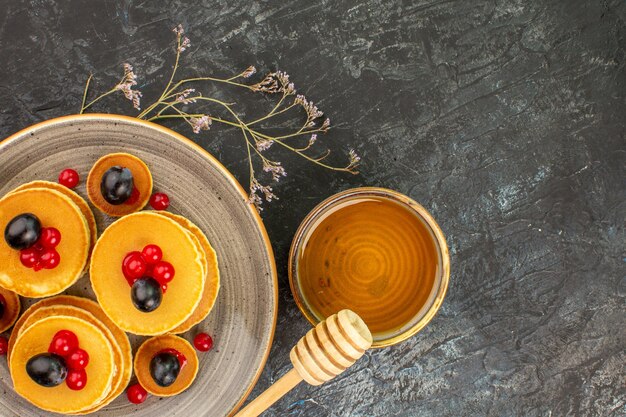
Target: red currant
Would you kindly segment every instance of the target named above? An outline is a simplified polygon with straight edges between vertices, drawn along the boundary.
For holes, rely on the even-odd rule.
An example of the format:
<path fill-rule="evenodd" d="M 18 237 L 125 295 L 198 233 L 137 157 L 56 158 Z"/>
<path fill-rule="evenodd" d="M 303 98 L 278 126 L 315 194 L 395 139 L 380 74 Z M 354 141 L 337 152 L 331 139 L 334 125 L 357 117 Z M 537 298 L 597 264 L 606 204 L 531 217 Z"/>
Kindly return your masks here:
<path fill-rule="evenodd" d="M 20 251 L 20 261 L 25 267 L 32 268 L 39 262 L 40 258 L 40 253 L 33 247 L 25 249 Z"/>
<path fill-rule="evenodd" d="M 79 181 L 79 175 L 75 170 L 71 169 L 64 169 L 60 174 L 58 178 L 58 182 L 63 185 L 71 189 L 72 188 L 76 187 Z"/>
<path fill-rule="evenodd" d="M 42 228 L 41 234 L 39 239 L 37 243 L 41 244 L 45 248 L 52 249 L 56 247 L 60 243 L 61 239 L 61 235 L 58 229 L 51 227 Z"/>
<path fill-rule="evenodd" d="M 134 187 L 129 198 L 124 202 L 124 204 L 131 205 L 136 204 L 140 197 L 140 195 L 139 191 L 137 187 Z"/>
<path fill-rule="evenodd" d="M 76 335 L 72 332 L 67 330 L 60 330 L 55 334 L 48 350 L 49 353 L 53 353 L 61 356 L 65 358 L 73 351 L 77 349 L 79 345 L 78 339 Z"/>
<path fill-rule="evenodd" d="M 166 210 L 169 206 L 170 203 L 169 198 L 166 193 L 155 193 L 151 196 L 150 201 L 150 205 L 156 210 Z"/>
<path fill-rule="evenodd" d="M 146 271 L 146 262 L 143 258 L 140 252 L 134 251 L 127 254 L 123 261 L 122 266 L 122 271 L 127 280 L 137 279 L 143 277 Z"/>
<path fill-rule="evenodd" d="M 213 345 L 213 341 L 210 335 L 209 335 L 205 333 L 200 333 L 195 336 L 194 341 L 194 345 L 197 350 L 202 352 L 206 352 L 212 349 Z"/>
<path fill-rule="evenodd" d="M 148 396 L 147 392 L 139 383 L 132 385 L 127 389 L 127 397 L 130 402 L 134 404 L 140 404 L 144 402 Z"/>
<path fill-rule="evenodd" d="M 175 272 L 173 265 L 168 262 L 164 261 L 160 261 L 155 264 L 152 273 L 152 277 L 162 284 L 166 284 L 170 282 L 174 278 Z"/>
<path fill-rule="evenodd" d="M 78 348 L 70 353 L 65 359 L 67 365 L 69 369 L 74 370 L 81 370 L 86 368 L 89 362 L 89 355 L 85 350 Z"/>
<path fill-rule="evenodd" d="M 5 337 L 1 336 L 0 337 L 0 355 L 6 355 L 8 350 L 8 341 Z"/>
<path fill-rule="evenodd" d="M 162 293 L 165 294 L 167 291 L 168 285 L 166 283 L 162 283 L 164 284 L 161 284 Z"/>
<path fill-rule="evenodd" d="M 48 269 L 53 269 L 57 267 L 60 262 L 60 256 L 58 252 L 54 249 L 45 249 L 41 254 L 40 259 L 40 263 L 43 268 Z"/>
<path fill-rule="evenodd" d="M 157 352 L 160 353 L 168 353 L 175 356 L 178 360 L 181 370 L 187 363 L 187 359 L 184 354 L 183 354 L 177 350 L 172 348 L 167 348 Z"/>
<path fill-rule="evenodd" d="M 67 374 L 66 380 L 65 381 L 69 389 L 77 391 L 81 390 L 86 387 L 87 381 L 87 375 L 85 369 L 70 369 Z"/>
<path fill-rule="evenodd" d="M 142 279 L 140 278 L 131 278 L 125 277 L 127 282 L 130 287 L 132 287 L 137 280 Z"/>
<path fill-rule="evenodd" d="M 141 254 L 145 261 L 149 264 L 155 264 L 162 259 L 162 251 L 160 247 L 154 244 L 149 244 L 143 248 Z"/>

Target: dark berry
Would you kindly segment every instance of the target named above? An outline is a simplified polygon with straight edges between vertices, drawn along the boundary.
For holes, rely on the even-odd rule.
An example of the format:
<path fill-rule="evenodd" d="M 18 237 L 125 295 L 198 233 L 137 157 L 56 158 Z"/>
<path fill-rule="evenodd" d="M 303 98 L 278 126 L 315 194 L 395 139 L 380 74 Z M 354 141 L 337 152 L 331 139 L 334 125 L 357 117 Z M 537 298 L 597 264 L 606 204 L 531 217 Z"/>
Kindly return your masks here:
<path fill-rule="evenodd" d="M 173 265 L 168 262 L 160 261 L 154 265 L 152 272 L 152 277 L 162 284 L 166 284 L 170 282 L 174 278 L 175 272 Z"/>
<path fill-rule="evenodd" d="M 136 279 L 143 277 L 146 271 L 147 264 L 140 252 L 134 251 L 127 254 L 124 259 L 122 265 L 122 271 L 127 280 Z"/>
<path fill-rule="evenodd" d="M 154 244 L 149 244 L 143 248 L 141 254 L 144 260 L 149 264 L 155 264 L 162 259 L 162 251 L 160 247 Z"/>
<path fill-rule="evenodd" d="M 63 357 L 67 357 L 70 353 L 78 348 L 79 344 L 77 337 L 73 332 L 66 330 L 60 330 L 55 334 L 48 350 L 49 353 L 53 353 Z"/>
<path fill-rule="evenodd" d="M 41 244 L 45 248 L 52 249 L 59 245 L 61 239 L 61 235 L 58 229 L 51 227 L 42 228 L 40 237 L 37 243 Z"/>
<path fill-rule="evenodd" d="M 71 352 L 66 358 L 66 363 L 69 369 L 74 370 L 78 370 L 85 369 L 89 362 L 89 355 L 85 350 L 78 348 Z"/>
<path fill-rule="evenodd" d="M 75 170 L 71 169 L 65 169 L 59 174 L 58 181 L 62 185 L 63 185 L 70 189 L 75 188 L 79 181 L 79 175 Z"/>
<path fill-rule="evenodd" d="M 209 335 L 205 333 L 200 333 L 195 336 L 194 341 L 194 345 L 197 350 L 202 352 L 206 352 L 212 349 L 213 345 L 213 341 L 210 335 Z"/>
<path fill-rule="evenodd" d="M 45 387 L 54 387 L 63 383 L 67 376 L 68 370 L 64 360 L 61 356 L 51 353 L 42 353 L 31 358 L 26 365 L 26 370 L 31 379 L 38 384 Z"/>
<path fill-rule="evenodd" d="M 78 370 L 69 370 L 67 375 L 66 382 L 69 389 L 77 391 L 82 389 L 86 386 L 87 382 L 87 375 L 85 369 L 80 369 Z"/>
<path fill-rule="evenodd" d="M 144 277 L 134 282 L 131 289 L 131 298 L 134 305 L 137 309 L 143 312 L 151 312 L 158 308 L 162 300 L 162 292 L 160 284 L 155 279 L 147 277 Z"/>
<path fill-rule="evenodd" d="M 6 355 L 8 350 L 8 341 L 5 337 L 1 336 L 0 337 L 0 355 Z"/>
<path fill-rule="evenodd" d="M 166 210 L 169 206 L 170 203 L 169 198 L 166 193 L 155 193 L 151 196 L 150 200 L 150 204 L 154 210 Z"/>
<path fill-rule="evenodd" d="M 41 224 L 38 218 L 34 214 L 28 213 L 24 213 L 13 218 L 7 225 L 4 232 L 4 236 L 7 243 L 12 249 L 20 250 L 28 248 L 34 245 L 41 235 Z"/>
<path fill-rule="evenodd" d="M 178 376 L 181 368 L 180 363 L 176 355 L 168 352 L 160 352 L 153 357 L 150 363 L 150 372 L 152 377 L 156 384 L 162 387 L 167 387 L 173 384 Z"/>
<path fill-rule="evenodd" d="M 123 168 L 119 166 L 115 166 L 108 169 L 104 174 L 101 181 L 101 193 L 103 197 L 109 204 L 116 205 L 124 204 L 130 197 L 134 187 L 132 172 L 127 168 Z"/>
<path fill-rule="evenodd" d="M 127 397 L 130 402 L 134 404 L 139 404 L 143 403 L 146 399 L 148 395 L 147 391 L 138 383 L 130 386 L 127 390 Z"/>
<path fill-rule="evenodd" d="M 57 267 L 60 262 L 60 256 L 58 252 L 54 249 L 45 249 L 40 256 L 39 263 L 43 268 L 48 269 L 53 269 Z"/>

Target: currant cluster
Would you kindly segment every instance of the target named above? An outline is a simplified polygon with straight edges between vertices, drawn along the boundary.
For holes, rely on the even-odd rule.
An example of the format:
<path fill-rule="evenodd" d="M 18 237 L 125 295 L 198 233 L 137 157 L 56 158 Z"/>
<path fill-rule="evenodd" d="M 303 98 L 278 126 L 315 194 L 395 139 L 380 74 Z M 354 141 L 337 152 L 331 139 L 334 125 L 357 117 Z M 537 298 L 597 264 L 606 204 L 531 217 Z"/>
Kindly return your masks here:
<path fill-rule="evenodd" d="M 143 312 L 150 312 L 158 308 L 162 300 L 163 295 L 167 290 L 168 285 L 173 279 L 175 274 L 175 270 L 172 264 L 163 260 L 162 261 L 163 253 L 160 247 L 154 244 L 149 244 L 143 248 L 141 252 L 137 251 L 133 251 L 127 254 L 122 263 L 122 271 L 128 283 L 131 287 L 131 298 L 136 308 Z"/>
<path fill-rule="evenodd" d="M 26 369 L 28 374 L 34 382 L 45 387 L 52 387 L 57 386 L 65 382 L 68 387 L 72 390 L 81 390 L 87 385 L 87 374 L 85 369 L 89 362 L 89 356 L 87 352 L 79 347 L 79 342 L 77 336 L 72 332 L 68 330 L 60 330 L 54 336 L 50 345 L 47 353 L 42 353 L 33 357 L 27 362 Z"/>
<path fill-rule="evenodd" d="M 60 256 L 56 249 L 61 240 L 61 234 L 58 229 L 51 227 L 42 227 L 41 222 L 38 217 L 31 213 L 23 213 L 14 217 L 7 225 L 4 232 L 5 241 L 12 248 L 20 251 L 20 260 L 23 265 L 36 271 L 43 269 L 54 269 L 60 264 Z"/>

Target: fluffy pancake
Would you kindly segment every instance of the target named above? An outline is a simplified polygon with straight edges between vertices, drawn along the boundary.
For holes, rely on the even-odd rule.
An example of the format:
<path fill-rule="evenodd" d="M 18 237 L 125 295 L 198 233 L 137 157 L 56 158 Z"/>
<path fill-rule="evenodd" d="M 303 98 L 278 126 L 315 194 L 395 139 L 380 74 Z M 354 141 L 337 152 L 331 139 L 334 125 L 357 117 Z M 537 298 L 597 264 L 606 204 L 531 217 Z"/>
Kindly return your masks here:
<path fill-rule="evenodd" d="M 140 335 L 156 335 L 168 332 L 183 323 L 194 311 L 202 298 L 204 283 L 203 267 L 201 261 L 202 255 L 185 229 L 172 220 L 152 212 L 143 211 L 123 217 L 109 226 L 98 239 L 92 255 L 90 271 L 92 287 L 103 310 L 116 325 L 127 332 Z M 123 275 L 121 266 L 124 258 L 129 252 L 140 250 L 148 244 L 157 244 L 163 250 L 163 259 L 171 263 L 175 270 L 175 278 L 170 282 L 159 307 L 150 313 L 141 312 L 133 304 L 131 298 L 131 288 Z"/>
<path fill-rule="evenodd" d="M 71 413 L 85 410 L 102 401 L 110 393 L 114 372 L 114 357 L 112 345 L 104 333 L 93 324 L 85 320 L 69 316 L 54 316 L 41 319 L 25 329 L 17 338 L 9 367 L 15 390 L 20 395 L 38 407 L 47 411 L 62 413 Z M 70 390 L 65 383 L 51 388 L 40 386 L 31 379 L 26 371 L 26 364 L 30 358 L 40 353 L 46 352 L 53 337 L 59 330 L 69 330 L 76 334 L 81 348 L 87 351 L 91 357 L 86 370 L 88 379 L 85 387 L 79 391 Z"/>
<path fill-rule="evenodd" d="M 38 188 L 48 188 L 59 192 L 70 198 L 78 207 L 85 218 L 89 227 L 90 233 L 90 253 L 97 239 L 97 225 L 93 213 L 85 200 L 79 195 L 77 193 L 66 187 L 57 183 L 46 181 L 34 181 L 20 185 L 11 192 L 15 192 L 27 189 Z"/>
<path fill-rule="evenodd" d="M 153 180 L 149 169 L 145 163 L 140 159 L 132 155 L 125 153 L 113 153 L 101 157 L 94 165 L 90 171 L 87 180 L 86 185 L 88 196 L 93 205 L 108 215 L 115 217 L 123 216 L 140 210 L 146 205 L 150 198 L 152 192 Z M 138 200 L 132 204 L 125 203 L 118 205 L 113 205 L 107 202 L 102 195 L 100 186 L 104 173 L 113 166 L 118 166 L 129 169 L 133 176 L 133 183 L 139 194 Z"/>
<path fill-rule="evenodd" d="M 205 283 L 201 301 L 196 309 L 193 313 L 187 320 L 172 331 L 172 333 L 179 334 L 187 331 L 207 317 L 215 304 L 219 290 L 220 278 L 217 257 L 215 251 L 211 245 L 203 231 L 197 226 L 185 217 L 164 211 L 157 213 L 172 219 L 192 233 L 198 240 L 205 255 Z"/>
<path fill-rule="evenodd" d="M 133 363 L 132 349 L 128 337 L 125 332 L 115 325 L 108 317 L 97 303 L 89 299 L 80 297 L 66 295 L 65 294 L 41 300 L 25 311 L 16 323 L 9 339 L 7 357 L 10 362 L 12 350 L 18 334 L 24 325 L 28 322 L 30 317 L 42 308 L 53 306 L 72 306 L 85 310 L 93 315 L 97 319 L 105 325 L 113 336 L 121 352 L 121 361 L 116 363 L 119 369 L 120 375 L 120 380 L 117 387 L 113 387 L 108 396 L 99 404 L 88 410 L 77 414 L 89 413 L 94 412 L 109 404 L 123 392 L 130 381 L 132 373 Z"/>
<path fill-rule="evenodd" d="M 39 298 L 56 294 L 66 289 L 78 280 L 86 266 L 90 245 L 90 233 L 87 222 L 77 205 L 68 197 L 58 191 L 47 188 L 33 188 L 10 193 L 0 200 L 0 229 L 4 230 L 6 226 L 15 216 L 25 213 L 32 213 L 38 217 L 43 227 L 55 227 L 61 232 L 61 240 L 56 249 L 60 256 L 60 264 L 55 268 L 36 271 L 21 264 L 20 259 L 20 252 L 10 247 L 4 239 L 0 239 L 0 286 L 26 297 Z"/>
<path fill-rule="evenodd" d="M 0 287 L 0 294 L 4 300 L 4 310 L 2 316 L 0 316 L 0 333 L 5 331 L 9 329 L 16 321 L 19 315 L 21 309 L 21 305 L 19 297 L 16 293 L 13 292 Z"/>
<path fill-rule="evenodd" d="M 189 342 L 180 337 L 168 334 L 151 338 L 145 341 L 139 348 L 135 357 L 134 364 L 135 374 L 139 382 L 144 389 L 155 396 L 166 397 L 176 395 L 188 388 L 194 381 L 198 371 L 198 359 L 194 349 Z M 150 362 L 155 355 L 165 349 L 174 349 L 181 353 L 186 357 L 187 361 L 186 365 L 181 369 L 179 374 L 174 383 L 168 387 L 162 387 L 156 384 L 153 379 L 150 372 Z"/>
<path fill-rule="evenodd" d="M 124 365 L 124 359 L 122 351 L 114 336 L 105 325 L 92 314 L 81 308 L 65 305 L 56 305 L 40 307 L 29 316 L 24 323 L 19 333 L 21 333 L 30 326 L 40 320 L 47 317 L 62 316 L 70 316 L 85 320 L 97 327 L 107 338 L 111 344 L 113 350 L 114 364 L 115 365 L 113 379 L 111 383 L 111 390 L 107 396 L 101 401 L 103 402 L 109 398 L 114 391 L 118 390 L 119 386 L 123 383 L 123 377 L 125 372 Z M 126 387 L 127 383 L 123 385 L 122 390 Z M 99 360 L 99 358 L 93 358 L 91 359 Z M 101 406 L 99 403 L 94 406 Z"/>

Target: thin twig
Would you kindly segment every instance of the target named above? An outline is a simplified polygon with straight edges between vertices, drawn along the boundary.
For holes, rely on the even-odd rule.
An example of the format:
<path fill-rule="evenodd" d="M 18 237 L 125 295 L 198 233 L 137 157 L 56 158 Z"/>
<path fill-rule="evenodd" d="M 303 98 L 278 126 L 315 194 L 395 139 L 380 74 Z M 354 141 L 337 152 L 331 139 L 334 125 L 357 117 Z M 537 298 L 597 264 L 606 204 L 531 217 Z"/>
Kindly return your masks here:
<path fill-rule="evenodd" d="M 90 73 L 90 74 L 86 82 L 82 99 L 80 113 L 78 114 L 83 114 L 85 107 L 86 98 L 88 93 L 89 86 L 93 76 L 94 75 Z"/>

